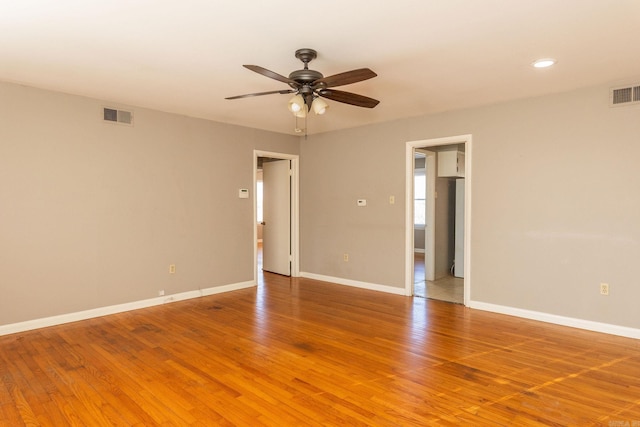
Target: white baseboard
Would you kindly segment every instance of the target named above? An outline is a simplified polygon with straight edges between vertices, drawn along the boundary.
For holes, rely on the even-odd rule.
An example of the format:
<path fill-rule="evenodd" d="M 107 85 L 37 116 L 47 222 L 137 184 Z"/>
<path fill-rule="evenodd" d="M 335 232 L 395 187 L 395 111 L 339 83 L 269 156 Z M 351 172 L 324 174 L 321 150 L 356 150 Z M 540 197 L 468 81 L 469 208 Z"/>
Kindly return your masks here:
<path fill-rule="evenodd" d="M 202 294 L 201 296 L 207 296 L 222 293 L 248 288 L 256 286 L 256 282 L 252 281 L 242 282 L 238 283 L 207 288 L 201 290 Z"/>
<path fill-rule="evenodd" d="M 376 291 L 389 293 L 399 295 L 405 295 L 405 288 L 394 287 L 390 286 L 357 281 L 341 278 L 328 276 L 305 272 L 300 272 L 300 277 L 333 283 Z"/>
<path fill-rule="evenodd" d="M 414 253 L 425 253 L 425 249 L 418 248 L 414 248 Z"/>
<path fill-rule="evenodd" d="M 471 308 L 529 319 L 565 326 L 626 337 L 631 338 L 640 339 L 640 329 L 633 328 L 597 322 L 567 317 L 540 312 L 493 304 L 475 301 L 469 301 L 469 307 Z"/>
<path fill-rule="evenodd" d="M 0 326 L 0 336 L 78 321 L 170 303 L 237 290 L 249 288 L 257 285 L 254 281 L 247 281 L 238 283 L 202 289 L 127 303 L 88 310 Z M 640 329 L 614 325 L 534 311 L 476 301 L 469 301 L 470 308 L 550 323 L 560 325 L 636 339 L 640 339 Z M 400 295 L 405 295 L 405 289 L 390 286 L 357 281 L 305 272 L 301 272 L 300 277 L 371 290 Z"/>
<path fill-rule="evenodd" d="M 185 292 L 121 304 L 82 311 L 11 324 L 5 325 L 0 325 L 0 336 L 46 327 L 78 321 L 129 311 L 196 298 L 200 297 L 257 286 L 254 281 L 247 281 L 238 283 Z"/>

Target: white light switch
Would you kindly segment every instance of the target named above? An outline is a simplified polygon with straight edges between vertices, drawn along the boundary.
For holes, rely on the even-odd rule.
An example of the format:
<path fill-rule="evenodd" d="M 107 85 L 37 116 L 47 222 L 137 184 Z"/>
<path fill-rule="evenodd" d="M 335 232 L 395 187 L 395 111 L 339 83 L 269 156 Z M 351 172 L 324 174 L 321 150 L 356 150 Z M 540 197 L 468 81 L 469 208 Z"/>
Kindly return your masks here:
<path fill-rule="evenodd" d="M 247 189 L 239 189 L 239 195 L 238 197 L 242 199 L 246 199 L 249 198 L 249 190 Z"/>
<path fill-rule="evenodd" d="M 358 199 L 357 202 L 357 206 L 362 207 L 367 205 L 367 203 L 366 199 Z"/>

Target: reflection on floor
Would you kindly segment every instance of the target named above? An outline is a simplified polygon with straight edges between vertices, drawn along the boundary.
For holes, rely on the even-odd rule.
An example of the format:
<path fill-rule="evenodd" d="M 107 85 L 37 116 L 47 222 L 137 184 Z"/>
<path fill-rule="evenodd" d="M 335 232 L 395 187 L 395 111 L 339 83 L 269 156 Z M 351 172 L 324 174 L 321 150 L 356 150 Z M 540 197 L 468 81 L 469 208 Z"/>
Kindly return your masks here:
<path fill-rule="evenodd" d="M 460 304 L 464 304 L 464 279 L 451 276 L 446 276 L 435 281 L 425 281 L 425 263 L 424 254 L 420 253 L 415 253 L 414 258 L 414 295 L 417 296 L 446 301 Z"/>
<path fill-rule="evenodd" d="M 448 276 L 439 279 L 435 281 L 425 281 L 425 265 L 424 254 L 416 253 L 414 260 L 415 277 L 414 278 L 414 295 L 420 297 L 433 299 L 456 303 L 460 304 L 464 304 L 464 279 Z M 264 273 L 262 269 L 262 261 L 263 255 L 262 242 L 258 242 L 257 249 L 257 279 L 259 286 L 264 284 Z"/>

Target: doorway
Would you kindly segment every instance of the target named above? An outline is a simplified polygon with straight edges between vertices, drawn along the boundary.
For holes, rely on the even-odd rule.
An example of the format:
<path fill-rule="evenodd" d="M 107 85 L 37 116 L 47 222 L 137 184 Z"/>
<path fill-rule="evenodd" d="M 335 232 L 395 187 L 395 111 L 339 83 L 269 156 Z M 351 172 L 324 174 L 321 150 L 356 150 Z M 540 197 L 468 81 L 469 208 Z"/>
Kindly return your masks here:
<path fill-rule="evenodd" d="M 468 305 L 470 300 L 471 278 L 470 260 L 471 176 L 471 135 L 406 142 L 406 222 L 405 291 L 406 295 L 420 296 Z M 425 199 L 426 206 L 424 232 L 424 253 L 415 249 L 422 230 L 417 229 L 415 218 L 421 213 L 415 211 L 419 202 L 414 191 L 416 184 L 416 156 L 425 156 L 424 167 L 427 189 Z M 456 154 L 461 170 L 459 174 L 442 171 L 437 179 L 435 173 L 439 157 L 443 161 Z M 464 192 L 455 189 L 464 183 Z M 464 207 L 459 213 L 456 220 L 456 208 Z M 454 229 L 458 229 L 458 236 L 454 236 Z M 433 215 L 430 220 L 426 218 L 429 214 Z M 454 259 L 459 260 L 456 266 Z"/>
<path fill-rule="evenodd" d="M 254 168 L 254 282 L 259 285 L 265 258 L 269 265 L 276 265 L 272 268 L 276 273 L 294 277 L 299 276 L 299 222 L 298 218 L 299 206 L 299 175 L 298 171 L 299 161 L 297 155 L 254 150 L 253 162 Z M 275 179 L 277 198 L 281 200 L 285 198 L 286 204 L 268 204 L 273 200 L 262 200 L 267 204 L 266 208 L 271 217 L 259 218 L 258 213 L 259 202 L 258 197 L 258 189 L 260 185 L 264 185 L 264 163 L 273 163 L 274 167 L 268 175 L 277 177 L 286 172 L 286 183 L 281 186 L 282 180 Z M 274 196 L 274 191 L 264 194 L 266 199 Z"/>

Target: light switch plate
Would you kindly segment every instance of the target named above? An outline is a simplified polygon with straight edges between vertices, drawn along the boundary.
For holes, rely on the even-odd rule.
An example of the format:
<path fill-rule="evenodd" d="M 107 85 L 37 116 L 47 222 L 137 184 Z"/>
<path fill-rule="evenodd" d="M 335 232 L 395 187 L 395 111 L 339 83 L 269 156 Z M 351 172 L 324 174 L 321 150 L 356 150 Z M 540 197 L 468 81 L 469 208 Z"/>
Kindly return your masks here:
<path fill-rule="evenodd" d="M 239 189 L 239 195 L 238 197 L 242 199 L 246 199 L 249 198 L 249 190 L 247 189 Z"/>
<path fill-rule="evenodd" d="M 362 207 L 367 205 L 367 203 L 366 199 L 358 199 L 357 202 L 357 206 Z"/>

